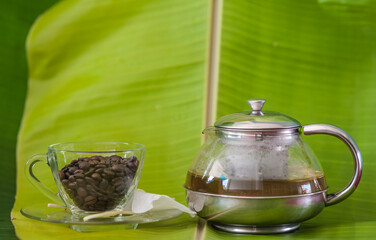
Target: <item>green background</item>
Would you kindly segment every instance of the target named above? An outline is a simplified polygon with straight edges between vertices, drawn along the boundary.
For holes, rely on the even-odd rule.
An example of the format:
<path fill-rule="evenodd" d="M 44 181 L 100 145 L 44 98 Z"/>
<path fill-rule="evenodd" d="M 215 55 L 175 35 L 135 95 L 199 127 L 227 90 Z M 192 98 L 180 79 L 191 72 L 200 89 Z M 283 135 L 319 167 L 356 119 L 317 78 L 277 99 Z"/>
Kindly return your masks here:
<path fill-rule="evenodd" d="M 18 142 L 17 200 L 13 212 L 14 222 L 19 237 L 27 239 L 47 239 L 53 234 L 61 238 L 79 239 L 85 237 L 96 239 L 124 236 L 142 239 L 191 239 L 196 235 L 197 221 L 186 216 L 170 221 L 140 226 L 136 231 L 127 230 L 85 234 L 75 232 L 63 226 L 26 219 L 17 212 L 23 205 L 45 200 L 23 177 L 23 164 L 31 154 L 44 152 L 47 145 L 56 142 L 86 140 L 110 140 L 142 142 L 148 149 L 140 187 L 147 191 L 170 195 L 181 203 L 185 202 L 182 187 L 185 173 L 202 140 L 200 133 L 206 118 L 207 57 L 211 1 L 86 1 L 63 1 L 52 8 L 36 22 L 28 39 L 29 82 L 28 95 Z M 317 217 L 304 223 L 301 229 L 293 233 L 271 236 L 246 236 L 232 235 L 205 228 L 203 232 L 206 239 L 290 238 L 303 239 L 373 239 L 376 232 L 375 184 L 373 174 L 376 170 L 373 135 L 376 131 L 375 123 L 376 79 L 376 21 L 375 1 L 328 0 L 312 1 L 283 0 L 255 1 L 224 1 L 223 7 L 218 92 L 217 100 L 209 99 L 209 103 L 217 106 L 217 116 L 248 109 L 246 100 L 250 98 L 267 98 L 265 109 L 283 112 L 297 119 L 303 124 L 322 122 L 336 125 L 346 130 L 357 142 L 364 158 L 364 174 L 358 190 L 344 202 L 326 209 Z M 5 37 L 0 38 L 1 63 L 0 67 L 1 85 L 1 147 L 4 159 L 1 163 L 1 237 L 7 239 L 15 236 L 8 218 L 15 192 L 15 143 L 26 91 L 26 64 L 24 48 L 26 34 L 35 17 L 51 5 L 53 1 L 34 1 L 30 3 L 16 1 L 12 3 L 1 3 L 0 27 Z M 304 137 L 314 150 L 322 165 L 331 191 L 339 189 L 349 181 L 353 166 L 351 156 L 345 145 L 332 137 L 322 136 Z"/>
<path fill-rule="evenodd" d="M 14 229 L 10 220 L 10 212 L 14 202 L 16 182 L 16 145 L 17 135 L 22 115 L 24 104 L 27 85 L 27 68 L 25 48 L 25 40 L 30 27 L 39 14 L 56 2 L 51 0 L 26 1 L 18 0 L 13 1 L 0 1 L 0 32 L 2 33 L 0 39 L 0 124 L 0 151 L 3 157 L 0 163 L 0 203 L 1 207 L 0 216 L 0 239 L 11 239 L 15 238 Z"/>

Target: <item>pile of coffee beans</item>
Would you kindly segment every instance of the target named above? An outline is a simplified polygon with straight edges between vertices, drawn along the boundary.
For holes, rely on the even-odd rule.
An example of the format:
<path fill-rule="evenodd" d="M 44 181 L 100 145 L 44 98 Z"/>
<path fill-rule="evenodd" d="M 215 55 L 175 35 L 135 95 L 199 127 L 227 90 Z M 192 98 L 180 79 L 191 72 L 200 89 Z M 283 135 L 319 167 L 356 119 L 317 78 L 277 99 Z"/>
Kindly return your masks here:
<path fill-rule="evenodd" d="M 102 211 L 114 209 L 124 197 L 131 185 L 138 167 L 139 163 L 136 157 L 132 156 L 128 158 L 123 158 L 114 154 L 113 156 L 94 156 L 86 158 L 81 158 L 74 160 L 69 164 L 64 167 L 58 172 L 60 180 L 65 190 L 70 197 L 79 208 L 86 211 Z"/>

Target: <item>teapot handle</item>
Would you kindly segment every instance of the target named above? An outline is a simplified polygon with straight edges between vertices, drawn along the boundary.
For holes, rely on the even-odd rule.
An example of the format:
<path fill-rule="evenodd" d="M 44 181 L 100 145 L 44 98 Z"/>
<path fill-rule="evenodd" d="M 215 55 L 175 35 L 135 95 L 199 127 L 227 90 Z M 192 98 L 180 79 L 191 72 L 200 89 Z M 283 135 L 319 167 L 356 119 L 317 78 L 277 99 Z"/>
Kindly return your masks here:
<path fill-rule="evenodd" d="M 362 173 L 362 159 L 360 151 L 357 145 L 350 135 L 343 130 L 335 126 L 327 124 L 311 124 L 303 126 L 303 131 L 304 135 L 321 134 L 325 134 L 334 136 L 338 138 L 344 142 L 350 149 L 352 153 L 354 161 L 354 173 L 350 182 L 345 188 L 339 191 L 326 195 L 325 200 L 325 205 L 328 206 L 333 205 L 342 201 L 348 197 L 354 192 L 358 185 L 360 181 Z"/>

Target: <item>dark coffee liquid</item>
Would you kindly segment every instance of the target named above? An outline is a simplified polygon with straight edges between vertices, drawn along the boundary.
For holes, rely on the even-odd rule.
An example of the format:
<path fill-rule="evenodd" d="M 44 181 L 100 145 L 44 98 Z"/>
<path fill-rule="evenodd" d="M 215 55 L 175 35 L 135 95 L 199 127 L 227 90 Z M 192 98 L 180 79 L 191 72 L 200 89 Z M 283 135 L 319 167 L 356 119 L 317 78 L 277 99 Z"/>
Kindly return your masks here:
<path fill-rule="evenodd" d="M 201 192 L 217 194 L 240 196 L 275 196 L 298 195 L 323 191 L 323 190 L 327 189 L 327 186 L 324 175 L 321 173 L 317 176 L 311 178 L 295 180 L 264 180 L 260 181 L 217 178 L 208 177 L 188 172 L 186 179 L 186 187 L 191 190 Z"/>

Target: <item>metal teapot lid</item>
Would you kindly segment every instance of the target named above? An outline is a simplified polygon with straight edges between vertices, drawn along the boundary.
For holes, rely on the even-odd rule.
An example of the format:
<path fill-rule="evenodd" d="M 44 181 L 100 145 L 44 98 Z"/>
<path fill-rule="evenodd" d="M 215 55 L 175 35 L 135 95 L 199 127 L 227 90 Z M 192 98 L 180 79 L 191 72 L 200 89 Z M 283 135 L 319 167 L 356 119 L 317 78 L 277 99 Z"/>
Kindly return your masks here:
<path fill-rule="evenodd" d="M 261 111 L 265 101 L 264 99 L 252 99 L 247 101 L 253 110 L 251 111 L 245 111 L 237 113 L 230 114 L 222 117 L 217 120 L 214 124 L 215 127 L 220 128 L 231 130 L 265 130 L 292 129 L 297 129 L 301 127 L 301 124 L 295 119 L 287 115 L 281 113 L 269 111 Z"/>

